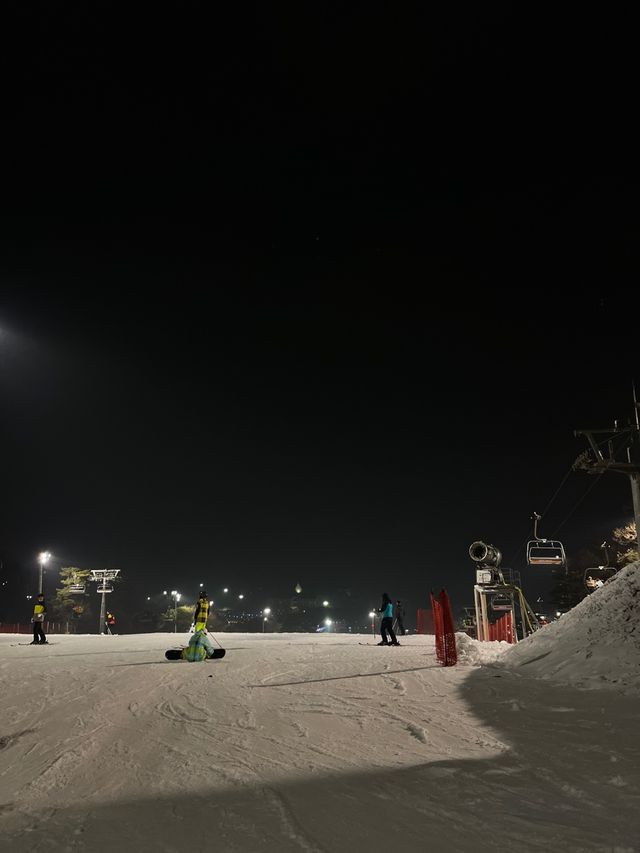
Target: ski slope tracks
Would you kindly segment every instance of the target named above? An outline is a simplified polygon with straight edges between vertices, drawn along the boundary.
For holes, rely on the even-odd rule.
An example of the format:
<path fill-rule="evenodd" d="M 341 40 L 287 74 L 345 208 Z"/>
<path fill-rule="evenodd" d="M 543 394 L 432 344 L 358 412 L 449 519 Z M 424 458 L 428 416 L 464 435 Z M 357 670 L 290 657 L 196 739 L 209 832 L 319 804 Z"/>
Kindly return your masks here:
<path fill-rule="evenodd" d="M 333 634 L 219 634 L 228 654 L 221 660 L 193 664 L 165 661 L 164 650 L 187 638 L 183 635 L 59 636 L 47 647 L 21 646 L 28 638 L 0 635 L 0 845 L 1 853 L 152 853 L 270 851 L 277 853 L 344 853 L 392 846 L 406 853 L 483 853 L 505 848 L 538 851 L 640 853 L 640 750 L 637 734 L 637 697 L 631 694 L 631 668 L 619 679 L 611 677 L 623 656 L 619 644 L 600 656 L 593 624 L 581 625 L 597 596 L 606 601 L 610 582 L 581 607 L 585 616 L 569 614 L 514 651 L 502 643 L 479 644 L 460 634 L 460 665 L 444 669 L 436 663 L 433 637 L 405 637 L 400 648 L 376 647 L 371 637 Z M 597 680 L 601 690 L 579 690 L 564 673 L 552 637 L 560 637 L 572 618 L 594 645 L 589 665 L 606 664 L 607 679 Z M 582 671 L 581 679 L 596 679 L 596 668 Z M 569 648 L 572 632 L 559 644 Z"/>

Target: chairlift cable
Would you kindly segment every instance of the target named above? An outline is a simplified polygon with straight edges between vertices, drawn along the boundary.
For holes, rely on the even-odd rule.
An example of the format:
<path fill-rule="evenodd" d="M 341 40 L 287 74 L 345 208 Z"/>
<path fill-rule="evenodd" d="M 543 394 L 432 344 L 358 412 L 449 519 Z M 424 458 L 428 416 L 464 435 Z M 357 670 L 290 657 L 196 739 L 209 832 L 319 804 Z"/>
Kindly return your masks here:
<path fill-rule="evenodd" d="M 571 517 L 590 492 L 598 483 L 605 472 L 601 471 L 574 505 L 568 514 L 555 530 L 553 535 L 555 537 L 564 525 Z"/>
<path fill-rule="evenodd" d="M 562 489 L 573 470 L 571 465 L 564 475 L 562 479 L 541 515 L 543 519 Z M 531 538 L 530 532 L 526 536 L 514 555 L 514 559 L 510 562 L 514 562 L 517 558 L 525 549 Z"/>

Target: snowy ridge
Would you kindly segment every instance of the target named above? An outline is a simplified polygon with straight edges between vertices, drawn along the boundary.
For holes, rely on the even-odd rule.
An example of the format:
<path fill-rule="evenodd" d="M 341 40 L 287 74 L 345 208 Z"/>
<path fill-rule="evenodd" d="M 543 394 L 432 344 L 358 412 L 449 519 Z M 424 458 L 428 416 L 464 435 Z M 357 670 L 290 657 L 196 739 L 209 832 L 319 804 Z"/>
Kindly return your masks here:
<path fill-rule="evenodd" d="M 562 684 L 591 689 L 604 688 L 613 689 L 626 694 L 640 694 L 640 562 L 635 562 L 624 568 L 565 615 L 509 650 L 501 658 L 501 665 L 528 675 Z"/>

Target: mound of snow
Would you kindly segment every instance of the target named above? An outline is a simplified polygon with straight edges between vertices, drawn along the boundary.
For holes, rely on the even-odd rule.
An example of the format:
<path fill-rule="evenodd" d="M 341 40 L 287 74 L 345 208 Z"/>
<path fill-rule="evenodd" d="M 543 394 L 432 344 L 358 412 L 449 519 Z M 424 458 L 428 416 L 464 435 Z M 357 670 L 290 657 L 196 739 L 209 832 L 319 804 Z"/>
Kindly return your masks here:
<path fill-rule="evenodd" d="M 630 694 L 640 693 L 640 561 L 627 566 L 561 618 L 510 649 L 501 659 L 501 664 L 538 678 L 585 688 L 608 688 Z"/>
<path fill-rule="evenodd" d="M 491 664 L 501 659 L 506 652 L 513 648 L 510 644 L 504 641 L 500 641 L 480 642 L 470 637 L 464 633 L 460 632 L 456 634 L 456 645 L 458 661 L 469 665 L 479 666 Z"/>

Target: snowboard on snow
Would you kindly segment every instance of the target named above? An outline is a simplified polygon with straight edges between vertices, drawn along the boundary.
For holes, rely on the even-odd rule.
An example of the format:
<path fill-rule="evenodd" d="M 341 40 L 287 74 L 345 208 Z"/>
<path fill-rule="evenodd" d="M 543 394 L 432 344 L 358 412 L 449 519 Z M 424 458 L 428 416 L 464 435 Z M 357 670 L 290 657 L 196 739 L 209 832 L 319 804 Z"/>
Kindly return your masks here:
<path fill-rule="evenodd" d="M 165 656 L 167 660 L 182 660 L 182 649 L 170 649 L 165 652 Z M 222 648 L 218 648 L 214 650 L 213 657 L 207 659 L 219 659 L 225 656 L 226 650 Z"/>

